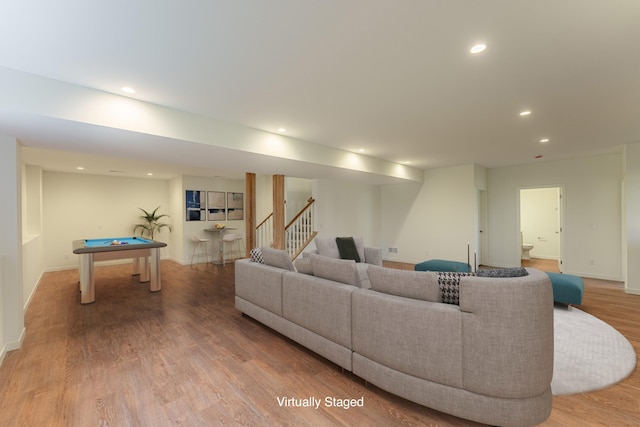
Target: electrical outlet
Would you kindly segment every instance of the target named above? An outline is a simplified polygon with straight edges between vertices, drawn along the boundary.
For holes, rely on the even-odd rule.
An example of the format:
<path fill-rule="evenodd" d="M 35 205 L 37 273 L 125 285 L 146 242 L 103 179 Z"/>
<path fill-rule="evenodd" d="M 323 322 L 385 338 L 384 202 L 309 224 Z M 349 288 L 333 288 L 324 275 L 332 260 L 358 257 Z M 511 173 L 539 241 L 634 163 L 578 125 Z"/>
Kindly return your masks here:
<path fill-rule="evenodd" d="M 397 254 L 398 252 L 398 248 L 390 247 L 389 248 L 389 253 L 392 253 Z"/>

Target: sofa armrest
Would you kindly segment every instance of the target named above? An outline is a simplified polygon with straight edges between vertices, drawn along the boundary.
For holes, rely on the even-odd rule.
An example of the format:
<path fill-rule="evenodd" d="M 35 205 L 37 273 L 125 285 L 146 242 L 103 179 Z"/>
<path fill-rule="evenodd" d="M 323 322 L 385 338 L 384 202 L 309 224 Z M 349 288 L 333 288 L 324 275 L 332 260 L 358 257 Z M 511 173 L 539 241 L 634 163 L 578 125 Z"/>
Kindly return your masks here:
<path fill-rule="evenodd" d="M 365 262 L 373 265 L 382 266 L 382 249 L 375 247 L 370 247 L 364 246 L 365 258 Z"/>

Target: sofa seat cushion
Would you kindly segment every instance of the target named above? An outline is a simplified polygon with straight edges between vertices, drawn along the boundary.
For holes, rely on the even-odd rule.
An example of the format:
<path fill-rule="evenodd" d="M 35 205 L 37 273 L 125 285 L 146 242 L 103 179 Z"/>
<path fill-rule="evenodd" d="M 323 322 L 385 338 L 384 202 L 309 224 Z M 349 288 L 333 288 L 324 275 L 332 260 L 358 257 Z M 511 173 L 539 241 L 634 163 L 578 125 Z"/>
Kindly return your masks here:
<path fill-rule="evenodd" d="M 409 298 L 437 302 L 441 302 L 441 293 L 435 273 L 428 272 L 400 270 L 371 265 L 368 270 L 368 274 L 372 289 L 379 292 Z"/>

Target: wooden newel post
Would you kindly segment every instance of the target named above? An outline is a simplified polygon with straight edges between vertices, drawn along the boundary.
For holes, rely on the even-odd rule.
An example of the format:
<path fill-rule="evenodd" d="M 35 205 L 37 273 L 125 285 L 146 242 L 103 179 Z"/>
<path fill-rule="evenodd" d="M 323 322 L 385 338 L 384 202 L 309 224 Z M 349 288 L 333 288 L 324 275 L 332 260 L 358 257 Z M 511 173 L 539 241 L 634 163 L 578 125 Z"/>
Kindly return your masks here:
<path fill-rule="evenodd" d="M 246 244 L 244 257 L 248 257 L 251 249 L 256 247 L 257 243 L 256 234 L 256 177 L 255 173 L 245 173 L 245 180 L 246 204 L 245 233 L 246 237 L 245 242 Z"/>

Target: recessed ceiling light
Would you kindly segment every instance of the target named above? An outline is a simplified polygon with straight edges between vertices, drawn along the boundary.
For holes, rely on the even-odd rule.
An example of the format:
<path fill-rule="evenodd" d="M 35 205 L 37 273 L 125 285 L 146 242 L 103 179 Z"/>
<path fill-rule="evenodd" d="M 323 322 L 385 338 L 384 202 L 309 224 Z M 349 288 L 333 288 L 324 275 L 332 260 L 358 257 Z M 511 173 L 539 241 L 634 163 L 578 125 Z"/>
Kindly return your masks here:
<path fill-rule="evenodd" d="M 519 113 L 520 116 L 527 116 L 531 114 L 531 111 L 529 110 L 524 110 Z"/>
<path fill-rule="evenodd" d="M 548 138 L 543 138 L 539 140 L 540 143 L 545 144 L 549 143 L 550 141 L 550 139 Z"/>
<path fill-rule="evenodd" d="M 147 172 L 147 176 L 153 176 L 153 173 L 149 172 L 148 174 Z"/>
<path fill-rule="evenodd" d="M 281 127 L 282 128 L 278 128 L 277 131 L 281 133 L 285 133 L 286 131 L 286 129 Z"/>
<path fill-rule="evenodd" d="M 361 153 L 365 151 L 365 149 L 364 148 L 360 148 L 359 150 L 358 148 L 358 152 L 362 152 Z"/>
<path fill-rule="evenodd" d="M 471 53 L 475 54 L 483 52 L 486 48 L 487 47 L 486 44 L 482 43 L 479 43 L 471 47 L 470 52 Z"/>
<path fill-rule="evenodd" d="M 84 167 L 80 166 L 79 166 L 75 169 L 80 170 L 84 170 Z"/>
<path fill-rule="evenodd" d="M 132 89 L 134 88 L 127 86 L 125 86 L 121 88 L 122 91 L 128 94 L 132 94 L 136 93 L 135 89 Z"/>

